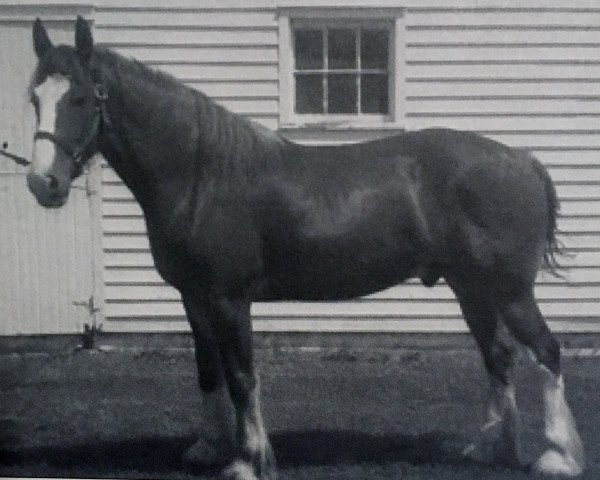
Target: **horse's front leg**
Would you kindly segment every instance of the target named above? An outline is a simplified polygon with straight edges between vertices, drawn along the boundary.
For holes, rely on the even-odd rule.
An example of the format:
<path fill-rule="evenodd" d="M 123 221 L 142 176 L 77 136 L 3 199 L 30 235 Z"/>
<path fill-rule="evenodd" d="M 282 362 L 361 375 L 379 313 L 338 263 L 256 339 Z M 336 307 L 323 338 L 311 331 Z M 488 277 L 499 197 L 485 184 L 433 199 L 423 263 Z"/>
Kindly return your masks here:
<path fill-rule="evenodd" d="M 219 324 L 217 328 L 224 369 L 230 395 L 236 412 L 236 429 L 238 444 L 238 457 L 224 472 L 224 478 L 234 480 L 273 480 L 276 476 L 274 455 L 268 440 L 261 413 L 259 380 L 254 368 L 252 333 L 250 314 L 250 302 L 245 299 L 220 299 L 216 304 Z"/>
<path fill-rule="evenodd" d="M 198 373 L 198 380 L 202 395 L 200 412 L 199 439 L 184 453 L 184 463 L 188 467 L 194 469 L 204 469 L 208 467 L 223 468 L 232 462 L 236 454 L 235 427 L 234 417 L 225 377 L 225 371 L 222 360 L 216 333 L 213 326 L 214 322 L 214 314 L 209 307 L 209 303 L 201 293 L 183 293 L 182 297 L 187 316 L 193 332 Z"/>

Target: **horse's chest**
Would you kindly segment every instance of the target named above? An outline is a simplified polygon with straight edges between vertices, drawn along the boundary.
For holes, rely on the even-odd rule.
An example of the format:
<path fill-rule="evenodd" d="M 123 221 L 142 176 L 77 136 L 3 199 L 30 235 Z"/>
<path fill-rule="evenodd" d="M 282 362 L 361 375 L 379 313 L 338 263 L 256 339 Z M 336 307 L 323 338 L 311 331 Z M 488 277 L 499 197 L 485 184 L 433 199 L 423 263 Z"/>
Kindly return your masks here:
<path fill-rule="evenodd" d="M 187 282 L 199 276 L 194 267 L 190 255 L 182 245 L 169 241 L 161 235 L 153 234 L 149 230 L 149 237 L 151 249 L 155 267 L 160 276 L 168 283 L 181 290 Z"/>
<path fill-rule="evenodd" d="M 180 290 L 197 287 L 215 289 L 235 288 L 248 282 L 250 278 L 256 278 L 262 266 L 261 251 L 257 232 L 241 221 L 235 221 L 235 214 L 221 215 L 215 211 L 213 215 L 194 227 L 186 227 L 170 234 L 158 229 L 148 232 L 156 269 L 163 279 Z"/>

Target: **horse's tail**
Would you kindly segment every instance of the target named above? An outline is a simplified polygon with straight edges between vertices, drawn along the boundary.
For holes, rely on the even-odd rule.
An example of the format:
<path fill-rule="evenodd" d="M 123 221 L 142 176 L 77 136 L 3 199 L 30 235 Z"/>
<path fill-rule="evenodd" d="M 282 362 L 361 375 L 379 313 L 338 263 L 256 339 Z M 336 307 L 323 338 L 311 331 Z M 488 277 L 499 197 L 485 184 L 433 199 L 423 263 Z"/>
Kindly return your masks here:
<path fill-rule="evenodd" d="M 542 179 L 544 183 L 544 187 L 548 212 L 546 234 L 543 261 L 543 268 L 556 276 L 561 276 L 559 270 L 564 267 L 558 261 L 557 256 L 564 255 L 562 243 L 557 239 L 557 216 L 560 208 L 560 204 L 554 184 L 547 170 L 540 161 L 533 156 L 529 155 L 532 159 L 535 170 Z"/>

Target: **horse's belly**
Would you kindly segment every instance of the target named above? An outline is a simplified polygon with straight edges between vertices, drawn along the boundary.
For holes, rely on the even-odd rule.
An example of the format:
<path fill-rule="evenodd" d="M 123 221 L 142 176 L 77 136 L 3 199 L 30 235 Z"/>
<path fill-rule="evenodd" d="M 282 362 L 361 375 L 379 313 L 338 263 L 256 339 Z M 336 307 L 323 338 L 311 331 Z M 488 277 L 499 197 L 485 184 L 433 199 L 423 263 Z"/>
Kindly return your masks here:
<path fill-rule="evenodd" d="M 301 300 L 333 300 L 346 299 L 369 294 L 395 285 L 418 274 L 420 266 L 420 255 L 409 248 L 386 248 L 374 245 L 360 249 L 343 248 L 340 244 L 340 249 L 314 249 L 297 252 L 288 256 L 287 261 L 281 260 L 268 269 L 265 296 L 272 300 L 296 299 Z"/>

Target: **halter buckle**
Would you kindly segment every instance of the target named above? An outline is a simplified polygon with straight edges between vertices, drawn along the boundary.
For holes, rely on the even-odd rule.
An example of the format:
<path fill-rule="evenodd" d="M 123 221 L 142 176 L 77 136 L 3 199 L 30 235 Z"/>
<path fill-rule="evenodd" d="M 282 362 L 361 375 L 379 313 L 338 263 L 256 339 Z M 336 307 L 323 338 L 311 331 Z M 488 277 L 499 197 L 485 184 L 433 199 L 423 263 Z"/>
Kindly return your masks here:
<path fill-rule="evenodd" d="M 104 84 L 100 83 L 96 83 L 94 87 L 94 96 L 98 101 L 103 102 L 107 100 L 108 98 L 108 92 Z"/>

